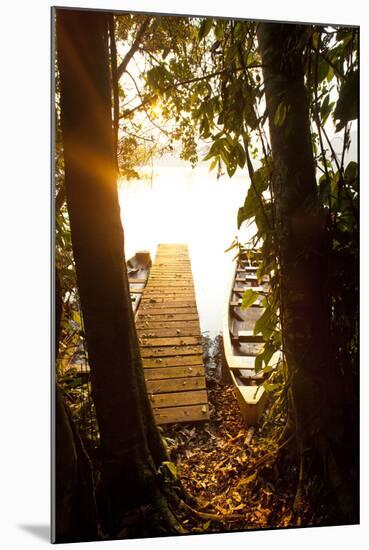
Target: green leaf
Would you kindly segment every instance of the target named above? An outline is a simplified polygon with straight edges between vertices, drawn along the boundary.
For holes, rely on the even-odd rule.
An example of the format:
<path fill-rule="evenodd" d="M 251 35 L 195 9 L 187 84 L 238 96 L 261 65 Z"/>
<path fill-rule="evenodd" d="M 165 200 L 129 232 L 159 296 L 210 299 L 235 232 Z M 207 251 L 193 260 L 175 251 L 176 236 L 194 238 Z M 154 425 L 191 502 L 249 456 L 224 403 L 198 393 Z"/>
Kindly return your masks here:
<path fill-rule="evenodd" d="M 258 209 L 258 200 L 253 189 L 250 188 L 244 204 L 238 211 L 238 216 L 237 220 L 238 224 L 238 229 L 240 228 L 243 222 L 255 216 Z"/>
<path fill-rule="evenodd" d="M 329 195 L 330 189 L 330 182 L 327 178 L 325 174 L 323 174 L 319 180 L 319 199 L 322 205 L 326 200 L 327 200 Z"/>
<path fill-rule="evenodd" d="M 262 369 L 263 371 L 263 373 L 267 374 L 275 370 L 275 367 L 272 365 L 268 365 L 266 366 Z"/>
<path fill-rule="evenodd" d="M 79 312 L 75 311 L 73 311 L 72 316 L 73 319 L 76 323 L 81 324 L 81 318 Z"/>
<path fill-rule="evenodd" d="M 335 74 L 333 67 L 330 65 L 329 64 L 329 68 L 327 76 L 328 83 L 329 81 L 330 83 L 333 78 Z"/>
<path fill-rule="evenodd" d="M 256 356 L 255 361 L 255 372 L 257 373 L 261 371 L 262 369 L 263 358 L 261 354 L 260 354 Z"/>
<path fill-rule="evenodd" d="M 168 470 L 173 477 L 177 479 L 177 471 L 176 467 L 174 463 L 169 461 L 164 461 L 163 463 L 162 461 L 162 466 Z"/>
<path fill-rule="evenodd" d="M 264 382 L 263 385 L 265 391 L 269 392 L 273 392 L 279 389 L 280 389 L 281 385 L 280 384 Z"/>
<path fill-rule="evenodd" d="M 313 47 L 316 49 L 318 47 L 319 37 L 319 32 L 315 31 L 313 34 L 312 39 Z"/>
<path fill-rule="evenodd" d="M 342 85 L 334 114 L 336 121 L 340 120 L 336 125 L 336 133 L 343 129 L 346 124 L 351 120 L 357 119 L 358 115 L 358 70 L 353 70 L 347 75 L 347 79 Z"/>
<path fill-rule="evenodd" d="M 329 105 L 330 96 L 331 95 L 327 94 L 324 99 L 321 105 L 320 110 L 321 117 L 323 120 L 326 115 Z"/>
<path fill-rule="evenodd" d="M 246 160 L 246 155 L 244 149 L 240 143 L 238 142 L 235 147 L 235 155 L 237 159 L 237 161 L 240 167 L 243 168 L 245 164 Z"/>
<path fill-rule="evenodd" d="M 209 172 L 213 170 L 215 167 L 218 161 L 218 158 L 214 158 L 210 165 Z"/>
<path fill-rule="evenodd" d="M 224 26 L 223 28 L 224 22 L 222 21 L 217 20 L 215 28 L 215 33 L 216 39 L 220 41 L 224 39 Z"/>
<path fill-rule="evenodd" d="M 272 318 L 273 312 L 271 308 L 272 307 L 267 307 L 263 313 L 255 323 L 254 328 L 254 334 L 262 333 L 263 335 L 268 337 L 270 335 L 266 333 L 272 332 L 271 331 L 272 326 Z"/>
<path fill-rule="evenodd" d="M 234 43 L 228 48 L 226 56 L 226 64 L 230 64 L 235 58 L 238 52 L 238 47 L 236 43 Z"/>
<path fill-rule="evenodd" d="M 245 309 L 249 307 L 258 299 L 259 295 L 259 293 L 252 290 L 253 289 L 249 289 L 244 292 L 244 293 L 242 297 L 242 302 L 241 309 Z"/>
<path fill-rule="evenodd" d="M 204 39 L 209 33 L 211 29 L 213 21 L 212 18 L 205 18 L 201 23 L 199 31 L 198 37 L 200 41 Z"/>
<path fill-rule="evenodd" d="M 284 123 L 286 118 L 287 112 L 287 105 L 283 102 L 281 102 L 278 106 L 275 113 L 274 120 L 274 125 L 277 127 L 282 127 Z"/>
<path fill-rule="evenodd" d="M 226 253 L 233 249 L 234 247 L 235 249 L 238 245 L 238 241 L 236 240 L 234 240 L 232 244 L 223 252 Z"/>
<path fill-rule="evenodd" d="M 215 141 L 211 146 L 207 154 L 203 159 L 203 161 L 207 161 L 209 160 L 216 155 L 220 154 L 219 153 L 219 142 L 217 141 Z"/>
<path fill-rule="evenodd" d="M 329 73 L 329 69 L 330 65 L 323 59 L 321 59 L 318 66 L 318 82 L 322 82 L 327 77 Z"/>
<path fill-rule="evenodd" d="M 351 30 L 343 39 L 343 41 L 342 46 L 345 47 L 353 40 L 353 34 Z"/>
<path fill-rule="evenodd" d="M 344 173 L 344 178 L 347 183 L 352 185 L 355 181 L 358 175 L 358 165 L 355 161 L 351 161 L 347 166 Z"/>
<path fill-rule="evenodd" d="M 254 183 L 256 190 L 256 192 L 260 194 L 260 195 L 268 188 L 269 182 L 267 169 L 264 167 L 260 168 L 254 172 Z"/>
<path fill-rule="evenodd" d="M 266 345 L 265 348 L 263 355 L 264 362 L 266 367 L 269 365 L 269 362 L 273 356 L 275 352 L 275 351 L 274 347 Z M 264 370 L 265 372 L 265 369 Z"/>
<path fill-rule="evenodd" d="M 226 163 L 227 172 L 229 177 L 231 178 L 234 174 L 237 168 L 237 164 L 232 162 L 227 162 L 229 163 Z"/>

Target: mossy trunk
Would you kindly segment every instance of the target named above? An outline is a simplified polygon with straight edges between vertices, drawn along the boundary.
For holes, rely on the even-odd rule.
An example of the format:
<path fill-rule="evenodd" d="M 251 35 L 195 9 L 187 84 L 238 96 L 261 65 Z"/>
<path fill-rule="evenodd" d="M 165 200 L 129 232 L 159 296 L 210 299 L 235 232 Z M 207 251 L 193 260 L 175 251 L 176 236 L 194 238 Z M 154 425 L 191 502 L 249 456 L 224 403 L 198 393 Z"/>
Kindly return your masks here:
<path fill-rule="evenodd" d="M 273 161 L 273 173 L 272 177 L 276 211 L 276 234 L 279 248 L 281 283 L 281 314 L 284 338 L 284 345 L 291 385 L 291 402 L 299 451 L 301 456 L 318 447 L 326 469 L 336 470 L 330 477 L 336 477 L 335 484 L 345 483 L 341 475 L 339 480 L 337 462 L 333 467 L 331 457 L 327 459 L 327 441 L 339 441 L 338 450 L 344 444 L 339 439 L 339 405 L 342 394 L 342 382 L 338 371 L 330 359 L 330 325 L 329 290 L 327 286 L 327 264 L 329 253 L 325 213 L 319 205 L 311 136 L 307 95 L 304 82 L 303 49 L 306 44 L 306 26 L 289 24 L 259 23 L 257 35 L 262 61 Z M 341 494 L 345 493 L 343 507 L 347 513 L 353 504 L 346 489 Z"/>
<path fill-rule="evenodd" d="M 69 214 L 74 258 L 86 336 L 89 363 L 91 370 L 92 395 L 95 404 L 100 436 L 101 475 L 100 492 L 100 512 L 105 516 L 106 526 L 113 529 L 123 510 L 150 501 L 156 490 L 156 470 L 166 455 L 155 424 L 145 386 L 142 364 L 131 305 L 124 251 L 124 242 L 118 197 L 114 158 L 111 106 L 111 87 L 108 50 L 108 14 L 101 12 L 57 9 L 56 16 L 58 68 L 60 73 L 61 107 L 67 205 Z"/>

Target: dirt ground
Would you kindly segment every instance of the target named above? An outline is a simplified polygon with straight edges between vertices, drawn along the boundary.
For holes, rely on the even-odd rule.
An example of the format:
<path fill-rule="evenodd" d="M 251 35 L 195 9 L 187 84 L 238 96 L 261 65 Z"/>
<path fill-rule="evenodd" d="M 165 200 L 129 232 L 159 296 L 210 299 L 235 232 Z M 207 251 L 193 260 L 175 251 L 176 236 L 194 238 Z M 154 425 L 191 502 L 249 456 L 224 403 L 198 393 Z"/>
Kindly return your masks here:
<path fill-rule="evenodd" d="M 193 505 L 186 509 L 186 519 L 182 520 L 187 531 L 192 533 L 240 531 L 252 529 L 329 525 L 338 524 L 339 519 L 328 495 L 322 499 L 320 489 L 312 480 L 306 490 L 296 502 L 297 473 L 286 453 L 277 452 L 278 448 L 273 439 L 273 429 L 269 425 L 267 432 L 260 427 L 256 429 L 246 427 L 239 410 L 232 386 L 222 384 L 213 380 L 209 385 L 210 421 L 206 423 L 166 427 L 163 431 L 170 453 L 171 460 L 175 464 L 178 476 L 189 495 L 194 498 Z"/>

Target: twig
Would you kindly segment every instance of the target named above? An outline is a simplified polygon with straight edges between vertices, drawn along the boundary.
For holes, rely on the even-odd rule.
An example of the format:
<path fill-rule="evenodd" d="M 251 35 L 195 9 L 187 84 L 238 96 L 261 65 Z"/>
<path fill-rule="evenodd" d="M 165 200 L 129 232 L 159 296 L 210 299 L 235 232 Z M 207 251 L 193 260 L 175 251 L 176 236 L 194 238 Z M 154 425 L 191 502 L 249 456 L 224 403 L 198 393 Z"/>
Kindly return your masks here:
<path fill-rule="evenodd" d="M 329 187 L 330 189 L 330 180 L 328 168 L 326 158 L 324 146 L 322 136 L 321 123 L 318 108 L 318 68 L 319 54 L 321 39 L 321 35 L 319 32 L 318 45 L 317 49 L 315 52 L 316 57 L 315 64 L 314 94 L 315 100 L 314 113 L 315 111 L 315 121 L 317 126 L 320 145 L 323 161 L 324 170 Z M 328 195 L 329 213 L 331 214 L 332 209 L 331 202 L 331 195 L 329 191 Z M 329 224 L 331 223 L 331 216 L 328 216 Z"/>
<path fill-rule="evenodd" d="M 180 86 L 184 86 L 190 84 L 204 80 L 216 77 L 228 72 L 238 72 L 244 69 L 241 66 L 232 70 L 228 68 L 224 69 L 198 77 L 193 78 L 171 84 L 159 91 L 163 94 L 171 90 Z M 145 99 L 142 103 L 120 115 L 119 119 L 128 117 L 136 111 L 143 108 L 152 101 L 151 97 Z M 252 64 L 246 67 L 250 69 L 255 68 L 261 68 L 264 66 L 260 64 Z"/>
<path fill-rule="evenodd" d="M 322 52 L 316 51 L 319 49 L 312 46 L 312 49 L 316 52 L 314 53 L 319 53 L 324 60 L 329 64 L 340 77 L 342 80 L 346 81 L 347 79 L 345 75 L 334 65 L 326 55 Z"/>
<path fill-rule="evenodd" d="M 262 211 L 266 221 L 269 228 L 270 229 L 272 228 L 268 217 L 265 210 L 261 194 L 258 191 L 256 187 L 254 175 L 254 170 L 250 157 L 248 149 L 248 145 L 246 139 L 245 134 L 243 134 L 244 147 L 245 149 L 247 165 L 251 183 L 253 189 L 258 199 Z"/>
<path fill-rule="evenodd" d="M 117 80 L 119 81 L 124 72 L 125 72 L 129 62 L 133 56 L 140 46 L 140 42 L 150 23 L 152 17 L 149 17 L 143 21 L 138 29 L 136 36 L 132 45 L 117 69 Z"/>
<path fill-rule="evenodd" d="M 163 128 L 159 125 L 155 123 L 151 117 L 145 106 L 144 105 L 144 109 L 147 117 L 153 126 L 154 126 L 162 132 L 166 137 L 170 137 L 170 134 Z M 130 77 L 133 82 L 138 94 L 141 99 L 143 104 L 142 96 L 138 86 L 133 76 L 127 71 L 126 70 L 126 74 Z"/>
<path fill-rule="evenodd" d="M 128 135 L 134 137 L 134 138 L 146 141 L 152 143 L 154 142 L 154 140 L 153 138 L 149 138 L 142 136 L 139 135 L 129 131 L 124 128 L 121 128 L 122 131 Z"/>
<path fill-rule="evenodd" d="M 332 156 L 333 159 L 336 165 L 337 169 L 340 174 L 340 175 L 343 179 L 343 174 L 339 163 L 337 157 L 336 153 L 333 147 L 325 129 L 324 126 L 321 128 L 327 142 L 331 152 Z"/>

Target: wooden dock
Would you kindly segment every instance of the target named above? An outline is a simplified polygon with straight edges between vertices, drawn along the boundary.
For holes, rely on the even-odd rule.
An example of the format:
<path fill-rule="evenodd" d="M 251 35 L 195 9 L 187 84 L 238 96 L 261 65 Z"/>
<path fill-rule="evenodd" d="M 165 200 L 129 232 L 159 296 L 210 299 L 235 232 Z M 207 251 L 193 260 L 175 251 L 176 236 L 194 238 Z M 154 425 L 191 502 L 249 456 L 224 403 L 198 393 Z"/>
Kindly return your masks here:
<path fill-rule="evenodd" d="M 209 412 L 202 354 L 203 350 L 191 268 L 187 245 L 173 244 L 160 244 L 158 248 L 156 258 L 151 270 L 147 284 L 144 289 L 142 299 L 136 319 L 136 323 L 144 366 L 145 378 L 155 417 L 158 424 L 200 421 L 209 420 Z"/>

